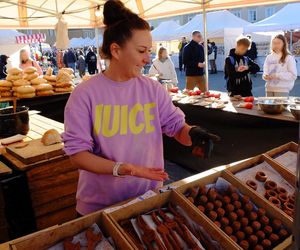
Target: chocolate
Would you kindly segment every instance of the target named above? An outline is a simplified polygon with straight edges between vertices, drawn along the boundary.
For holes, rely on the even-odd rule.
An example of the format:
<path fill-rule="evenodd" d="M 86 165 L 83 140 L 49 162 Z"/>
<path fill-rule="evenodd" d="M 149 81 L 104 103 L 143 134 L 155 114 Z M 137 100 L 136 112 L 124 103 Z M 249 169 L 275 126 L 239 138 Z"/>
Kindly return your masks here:
<path fill-rule="evenodd" d="M 252 211 L 251 213 L 250 211 L 249 218 L 252 222 L 253 221 L 257 220 L 257 216 L 258 217 L 256 212 Z"/>
<path fill-rule="evenodd" d="M 235 210 L 235 207 L 231 204 L 227 204 L 225 207 L 226 212 L 229 214 Z"/>
<path fill-rule="evenodd" d="M 242 205 L 240 201 L 234 201 L 233 204 L 234 205 L 236 209 L 241 209 Z"/>
<path fill-rule="evenodd" d="M 263 208 L 259 208 L 257 211 L 257 215 L 260 217 L 265 215 L 266 213 L 265 209 Z"/>
<path fill-rule="evenodd" d="M 275 206 L 279 208 L 281 208 L 281 203 L 279 199 L 275 197 L 270 197 L 268 200 Z"/>
<path fill-rule="evenodd" d="M 271 241 L 267 239 L 264 239 L 261 243 L 264 248 L 267 249 L 271 248 Z"/>
<path fill-rule="evenodd" d="M 277 187 L 276 192 L 279 194 L 284 194 L 288 195 L 288 194 L 287 190 L 282 187 Z"/>
<path fill-rule="evenodd" d="M 236 232 L 235 236 L 237 237 L 238 241 L 244 240 L 245 238 L 245 233 L 243 231 L 239 231 L 237 232 Z"/>
<path fill-rule="evenodd" d="M 214 223 L 217 227 L 221 228 L 221 223 L 218 221 L 214 221 Z"/>
<path fill-rule="evenodd" d="M 240 230 L 241 228 L 241 223 L 239 221 L 235 221 L 232 223 L 232 227 L 235 232 Z"/>
<path fill-rule="evenodd" d="M 288 198 L 287 194 L 281 193 L 279 193 L 278 196 L 278 198 L 281 202 L 283 204 L 287 202 L 288 202 L 289 199 Z"/>
<path fill-rule="evenodd" d="M 192 203 L 193 205 L 194 203 L 194 198 L 190 196 L 186 198 Z"/>
<path fill-rule="evenodd" d="M 219 209 L 218 207 L 216 211 L 217 213 L 219 218 L 221 219 L 225 214 L 225 210 L 224 209 L 219 207 Z"/>
<path fill-rule="evenodd" d="M 258 237 L 255 235 L 250 235 L 248 238 L 248 240 L 249 244 L 253 246 L 257 245 L 258 241 Z"/>
<path fill-rule="evenodd" d="M 252 211 L 253 209 L 253 205 L 251 203 L 247 203 L 244 207 L 245 212 L 249 212 L 248 213 Z"/>
<path fill-rule="evenodd" d="M 246 183 L 246 185 L 253 189 L 253 190 L 257 190 L 257 183 L 255 181 L 251 180 L 247 180 Z"/>
<path fill-rule="evenodd" d="M 243 205 L 245 205 L 249 203 L 250 201 L 250 200 L 249 196 L 245 195 L 244 195 L 241 200 Z"/>
<path fill-rule="evenodd" d="M 223 219 L 222 217 L 220 221 L 222 225 L 224 227 L 225 227 L 229 225 L 229 219 L 225 217 L 223 217 Z"/>
<path fill-rule="evenodd" d="M 282 221 L 280 220 L 275 218 L 274 220 L 273 218 L 272 225 L 273 229 L 276 230 L 280 230 L 282 226 Z"/>
<path fill-rule="evenodd" d="M 261 216 L 259 222 L 260 220 L 260 223 L 264 226 L 268 225 L 269 223 L 269 218 L 268 217 L 264 215 L 265 216 Z"/>
<path fill-rule="evenodd" d="M 253 221 L 251 225 L 254 231 L 256 231 L 260 230 L 261 227 L 261 223 L 257 221 Z"/>
<path fill-rule="evenodd" d="M 246 227 L 249 223 L 249 219 L 245 217 L 244 217 L 240 219 L 240 221 L 242 225 L 242 227 Z"/>
<path fill-rule="evenodd" d="M 220 200 L 215 200 L 214 205 L 215 209 L 220 208 L 221 208 L 223 204 L 222 203 Z"/>
<path fill-rule="evenodd" d="M 265 234 L 262 230 L 258 230 L 260 231 L 257 231 L 255 235 L 257 236 L 259 241 L 263 241 L 261 240 L 265 239 Z"/>
<path fill-rule="evenodd" d="M 273 197 L 277 198 L 278 194 L 274 191 L 276 190 L 268 189 L 270 190 L 266 190 L 265 195 L 264 195 L 266 199 L 270 199 L 268 198 Z"/>
<path fill-rule="evenodd" d="M 238 214 L 238 218 L 242 218 L 246 215 L 245 214 L 244 210 L 240 209 L 236 210 L 236 212 L 237 216 Z"/>
<path fill-rule="evenodd" d="M 271 234 L 272 234 L 273 230 L 271 226 L 265 226 L 263 230 L 264 230 L 264 232 L 268 238 Z"/>
<path fill-rule="evenodd" d="M 232 222 L 236 221 L 238 217 L 236 213 L 235 212 L 231 212 L 228 217 L 231 222 Z"/>
<path fill-rule="evenodd" d="M 237 188 L 232 185 L 229 185 L 227 189 L 227 191 L 229 194 L 236 193 L 237 192 Z"/>
<path fill-rule="evenodd" d="M 242 249 L 247 250 L 249 249 L 249 243 L 245 240 L 241 240 L 239 244 L 240 245 Z"/>
<path fill-rule="evenodd" d="M 267 180 L 267 176 L 264 172 L 260 171 L 259 170 L 256 174 L 255 178 L 257 178 L 255 179 L 261 182 L 265 182 Z"/>
<path fill-rule="evenodd" d="M 230 204 L 231 202 L 231 198 L 228 196 L 224 196 L 223 199 L 223 203 L 226 204 Z"/>
<path fill-rule="evenodd" d="M 244 232 L 248 235 L 252 235 L 253 234 L 253 230 L 252 227 L 248 226 L 247 225 L 244 229 Z"/>
<path fill-rule="evenodd" d="M 230 236 L 231 234 L 232 236 L 233 230 L 230 226 L 226 226 L 224 229 L 224 232 L 228 235 Z"/>
<path fill-rule="evenodd" d="M 270 240 L 272 245 L 275 245 L 279 240 L 279 236 L 276 234 L 272 233 L 269 237 L 269 241 Z"/>
<path fill-rule="evenodd" d="M 277 184 L 273 181 L 266 181 L 264 185 L 265 189 L 268 190 L 270 189 L 275 190 L 277 189 Z"/>
<path fill-rule="evenodd" d="M 198 208 L 200 211 L 204 213 L 205 211 L 205 207 L 201 205 L 199 205 Z"/>
<path fill-rule="evenodd" d="M 217 197 L 217 193 L 216 189 L 212 188 L 208 190 L 207 195 L 208 199 L 213 202 L 214 201 L 215 201 Z"/>
<path fill-rule="evenodd" d="M 212 211 L 214 208 L 214 206 L 212 202 L 208 202 L 206 205 L 206 212 Z"/>
<path fill-rule="evenodd" d="M 239 197 L 238 193 L 232 193 L 231 196 L 231 201 L 234 202 L 234 201 L 238 201 L 240 197 Z"/>
<path fill-rule="evenodd" d="M 230 237 L 233 241 L 237 243 L 237 239 L 235 235 L 230 235 Z"/>
<path fill-rule="evenodd" d="M 210 211 L 208 216 L 212 221 L 216 221 L 218 215 L 217 214 L 215 211 Z"/>
<path fill-rule="evenodd" d="M 256 245 L 254 248 L 254 250 L 264 250 L 263 246 L 261 245 Z"/>
<path fill-rule="evenodd" d="M 289 234 L 287 230 L 285 229 L 281 229 L 278 234 L 280 238 L 280 240 L 283 240 L 287 238 Z"/>
<path fill-rule="evenodd" d="M 208 200 L 207 196 L 205 195 L 201 195 L 199 199 L 199 203 L 204 206 L 207 204 Z"/>

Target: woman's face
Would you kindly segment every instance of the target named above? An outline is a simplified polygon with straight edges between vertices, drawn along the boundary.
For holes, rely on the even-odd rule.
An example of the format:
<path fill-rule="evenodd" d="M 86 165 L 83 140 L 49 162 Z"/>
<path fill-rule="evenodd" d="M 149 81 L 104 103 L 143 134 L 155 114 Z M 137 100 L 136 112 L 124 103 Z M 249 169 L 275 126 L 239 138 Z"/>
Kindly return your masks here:
<path fill-rule="evenodd" d="M 164 60 L 165 59 L 168 57 L 167 51 L 165 50 L 163 50 L 161 56 Z"/>
<path fill-rule="evenodd" d="M 29 54 L 28 51 L 23 51 L 20 56 L 21 57 L 21 61 L 25 63 L 27 62 L 29 58 Z"/>
<path fill-rule="evenodd" d="M 129 78 L 133 78 L 141 75 L 142 70 L 144 66 L 150 62 L 151 51 L 152 45 L 152 40 L 151 33 L 147 30 L 135 30 L 131 39 L 126 42 L 124 46 L 112 49 L 112 55 L 113 57 L 111 61 L 116 60 L 119 69 L 125 76 Z"/>
<path fill-rule="evenodd" d="M 273 38 L 272 45 L 272 50 L 278 53 L 279 52 L 281 52 L 283 48 L 284 44 L 282 40 L 277 38 L 275 38 L 274 40 Z"/>

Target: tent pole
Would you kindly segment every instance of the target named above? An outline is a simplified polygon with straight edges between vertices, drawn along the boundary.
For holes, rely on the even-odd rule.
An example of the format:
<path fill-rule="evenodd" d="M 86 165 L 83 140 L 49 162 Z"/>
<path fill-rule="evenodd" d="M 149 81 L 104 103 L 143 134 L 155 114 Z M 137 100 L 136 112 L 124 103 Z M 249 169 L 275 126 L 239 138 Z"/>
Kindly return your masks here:
<path fill-rule="evenodd" d="M 292 54 L 293 46 L 293 30 L 290 30 L 290 51 Z"/>
<path fill-rule="evenodd" d="M 203 28 L 204 46 L 205 64 L 205 69 L 204 67 L 205 73 L 205 82 L 207 91 L 209 90 L 208 81 L 209 80 L 208 73 L 208 56 L 207 45 L 208 47 L 207 38 L 207 24 L 206 7 L 206 0 L 203 0 L 202 5 L 203 3 Z"/>
<path fill-rule="evenodd" d="M 97 70 L 99 74 L 102 71 L 101 62 L 99 51 L 99 31 L 98 27 L 95 27 L 95 37 L 96 41 L 97 57 Z"/>

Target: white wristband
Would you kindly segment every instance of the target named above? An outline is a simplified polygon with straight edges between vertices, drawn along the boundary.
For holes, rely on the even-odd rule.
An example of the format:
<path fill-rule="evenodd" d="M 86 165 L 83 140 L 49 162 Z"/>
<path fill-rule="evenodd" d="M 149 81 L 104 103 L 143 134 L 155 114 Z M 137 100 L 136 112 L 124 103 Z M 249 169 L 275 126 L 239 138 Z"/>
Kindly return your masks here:
<path fill-rule="evenodd" d="M 113 176 L 118 177 L 125 177 L 120 175 L 119 174 L 119 170 L 120 166 L 124 163 L 120 162 L 116 162 L 113 168 Z"/>

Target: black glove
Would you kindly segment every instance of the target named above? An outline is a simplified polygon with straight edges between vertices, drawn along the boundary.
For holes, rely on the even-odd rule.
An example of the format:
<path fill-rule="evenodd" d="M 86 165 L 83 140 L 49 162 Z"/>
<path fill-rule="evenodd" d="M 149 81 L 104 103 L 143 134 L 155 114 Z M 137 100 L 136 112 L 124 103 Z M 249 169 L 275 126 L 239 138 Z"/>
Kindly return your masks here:
<path fill-rule="evenodd" d="M 205 130 L 200 127 L 196 126 L 198 127 L 192 127 L 189 132 L 192 142 L 192 154 L 196 156 L 201 158 L 208 159 L 210 156 L 213 149 L 213 147 L 214 143 L 220 141 L 220 137 L 216 135 L 209 133 Z"/>

